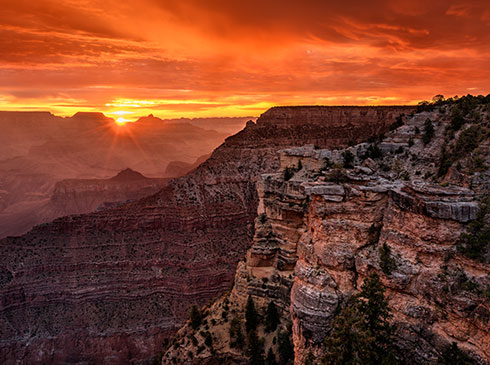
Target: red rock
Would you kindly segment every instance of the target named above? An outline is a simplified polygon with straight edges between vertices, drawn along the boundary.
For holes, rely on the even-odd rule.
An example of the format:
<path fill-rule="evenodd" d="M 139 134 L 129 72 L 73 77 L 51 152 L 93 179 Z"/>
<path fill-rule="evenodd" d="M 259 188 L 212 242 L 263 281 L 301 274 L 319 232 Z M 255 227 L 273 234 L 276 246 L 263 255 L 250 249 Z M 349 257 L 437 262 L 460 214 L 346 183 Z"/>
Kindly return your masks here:
<path fill-rule="evenodd" d="M 3 265 L 0 286 L 0 362 L 12 364 L 17 358 L 27 362 L 77 362 L 120 363 L 149 359 L 160 351 L 163 338 L 173 333 L 184 322 L 191 304 L 203 305 L 227 290 L 232 282 L 237 262 L 251 245 L 258 202 L 255 182 L 261 173 L 273 171 L 279 167 L 277 149 L 310 143 L 322 147 L 338 146 L 364 139 L 375 133 L 384 132 L 401 112 L 409 113 L 412 107 L 294 107 L 269 109 L 255 124 L 249 123 L 244 130 L 229 138 L 208 159 L 189 175 L 173 180 L 157 194 L 123 206 L 94 213 L 60 218 L 50 223 L 38 226 L 24 236 L 0 240 L 0 258 Z"/>

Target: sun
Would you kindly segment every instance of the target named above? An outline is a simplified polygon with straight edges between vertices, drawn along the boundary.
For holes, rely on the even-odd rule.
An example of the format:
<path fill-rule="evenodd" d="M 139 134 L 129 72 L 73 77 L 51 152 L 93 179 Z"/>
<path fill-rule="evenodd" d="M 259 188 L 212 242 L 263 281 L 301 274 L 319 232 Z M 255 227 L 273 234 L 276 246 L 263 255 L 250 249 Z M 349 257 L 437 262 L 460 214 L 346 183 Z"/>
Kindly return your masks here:
<path fill-rule="evenodd" d="M 116 119 L 116 123 L 120 125 L 122 125 L 126 123 L 131 121 L 131 120 L 121 117 L 120 117 Z"/>

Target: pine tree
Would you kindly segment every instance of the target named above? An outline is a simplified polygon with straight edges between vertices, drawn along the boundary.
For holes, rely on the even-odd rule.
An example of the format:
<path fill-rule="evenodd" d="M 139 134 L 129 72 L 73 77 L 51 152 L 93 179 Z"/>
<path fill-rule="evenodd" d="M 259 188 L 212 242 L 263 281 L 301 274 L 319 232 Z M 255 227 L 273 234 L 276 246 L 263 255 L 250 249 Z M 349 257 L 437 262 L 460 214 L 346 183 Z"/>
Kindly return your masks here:
<path fill-rule="evenodd" d="M 280 321 L 278 312 L 276 307 L 273 301 L 270 301 L 268 305 L 266 312 L 265 323 L 265 331 L 269 333 L 275 331 Z"/>
<path fill-rule="evenodd" d="M 259 340 L 259 339 L 255 330 L 250 330 L 247 336 L 247 341 L 248 345 L 247 350 L 247 354 L 249 359 L 247 364 L 254 365 L 264 365 L 265 361 L 264 360 L 264 355 L 263 342 Z"/>
<path fill-rule="evenodd" d="M 192 305 L 191 307 L 190 316 L 191 327 L 194 329 L 196 329 L 200 326 L 201 322 L 201 315 L 196 305 Z"/>
<path fill-rule="evenodd" d="M 360 302 L 360 310 L 366 319 L 368 328 L 371 334 L 375 339 L 374 351 L 371 355 L 373 361 L 380 363 L 382 359 L 391 355 L 391 348 L 393 329 L 389 322 L 392 316 L 387 301 L 384 296 L 384 288 L 380 281 L 379 277 L 377 273 L 372 273 L 364 282 L 361 288 L 361 292 L 357 295 Z"/>
<path fill-rule="evenodd" d="M 373 348 L 375 339 L 370 332 L 364 317 L 360 310 L 360 302 L 353 298 L 334 319 L 331 326 L 331 332 L 326 338 L 325 342 L 327 351 L 324 360 L 325 364 L 339 365 L 344 364 L 363 364 L 368 357 L 369 350 Z"/>
<path fill-rule="evenodd" d="M 231 320 L 230 325 L 229 333 L 230 337 L 230 346 L 236 348 L 240 348 L 242 347 L 244 343 L 244 339 L 242 331 L 242 325 L 240 319 L 236 317 L 235 317 Z"/>
<path fill-rule="evenodd" d="M 447 347 L 441 355 L 438 360 L 437 365 L 452 365 L 456 364 L 459 365 L 471 365 L 476 364 L 476 361 L 474 360 L 463 351 L 459 348 L 455 341 L 452 344 L 447 346 Z"/>
<path fill-rule="evenodd" d="M 269 348 L 269 349 L 266 360 L 265 359 L 265 364 L 268 365 L 277 365 L 276 358 L 276 357 L 273 351 L 272 352 L 272 348 Z"/>
<path fill-rule="evenodd" d="M 278 342 L 278 346 L 280 361 L 281 364 L 287 364 L 291 363 L 294 359 L 294 350 L 293 346 L 291 342 L 291 331 L 289 328 L 288 331 L 281 331 L 279 335 Z"/>
<path fill-rule="evenodd" d="M 256 310 L 252 296 L 249 296 L 247 301 L 246 308 L 245 316 L 246 322 L 245 324 L 247 333 L 248 333 L 252 330 L 255 330 L 257 326 L 257 319 L 258 315 Z"/>
<path fill-rule="evenodd" d="M 353 297 L 350 301 L 333 320 L 331 331 L 325 340 L 326 348 L 326 355 L 323 361 L 327 364 L 395 364 L 396 360 L 392 351 L 392 339 L 393 327 L 388 323 L 391 317 L 389 305 L 384 296 L 384 289 L 377 274 L 373 273 L 364 281 L 359 294 Z"/>

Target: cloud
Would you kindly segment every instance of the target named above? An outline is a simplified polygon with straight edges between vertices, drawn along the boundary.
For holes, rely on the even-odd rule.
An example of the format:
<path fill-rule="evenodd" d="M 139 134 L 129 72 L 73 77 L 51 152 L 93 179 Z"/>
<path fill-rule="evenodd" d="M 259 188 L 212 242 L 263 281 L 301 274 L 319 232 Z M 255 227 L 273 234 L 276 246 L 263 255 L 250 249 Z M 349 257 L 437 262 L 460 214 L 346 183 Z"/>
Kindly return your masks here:
<path fill-rule="evenodd" d="M 490 7 L 487 1 L 472 0 L 464 1 L 404 1 L 400 0 L 344 1 L 309 0 L 287 2 L 276 0 L 263 1 L 187 0 L 128 0 L 123 2 L 112 0 L 37 0 L 16 0 L 4 4 L 0 16 L 0 81 L 1 107 L 46 108 L 67 114 L 77 108 L 108 110 L 116 99 L 155 100 L 153 107 L 167 114 L 210 115 L 237 114 L 276 104 L 327 103 L 412 103 L 437 93 L 462 95 L 471 87 L 473 93 L 489 93 Z M 137 110 L 145 113 L 150 106 Z M 158 104 L 158 100 L 170 101 Z"/>

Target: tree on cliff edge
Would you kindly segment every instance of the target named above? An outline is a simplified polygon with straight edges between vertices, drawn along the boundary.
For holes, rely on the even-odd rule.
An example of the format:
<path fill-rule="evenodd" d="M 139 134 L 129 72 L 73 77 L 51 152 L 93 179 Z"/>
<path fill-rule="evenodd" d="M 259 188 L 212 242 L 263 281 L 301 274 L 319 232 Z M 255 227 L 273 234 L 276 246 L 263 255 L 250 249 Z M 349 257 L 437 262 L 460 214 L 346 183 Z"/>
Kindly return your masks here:
<path fill-rule="evenodd" d="M 384 289 L 377 274 L 373 273 L 364 281 L 359 294 L 353 297 L 350 301 L 333 320 L 330 332 L 325 339 L 326 353 L 323 363 L 336 365 L 353 364 L 393 364 L 397 363 L 392 351 L 392 341 L 393 328 L 388 321 L 391 317 L 389 305 L 384 296 Z"/>
<path fill-rule="evenodd" d="M 193 329 L 197 329 L 200 326 L 201 322 L 201 315 L 196 305 L 192 305 L 190 312 L 190 320 L 191 326 Z"/>
<path fill-rule="evenodd" d="M 280 321 L 279 315 L 276 307 L 273 301 L 270 301 L 268 305 L 266 312 L 265 321 L 265 331 L 269 333 L 275 331 Z"/>
<path fill-rule="evenodd" d="M 245 324 L 247 333 L 248 333 L 253 330 L 255 330 L 257 326 L 258 316 L 252 296 L 249 296 L 247 301 L 245 315 L 246 322 Z"/>

